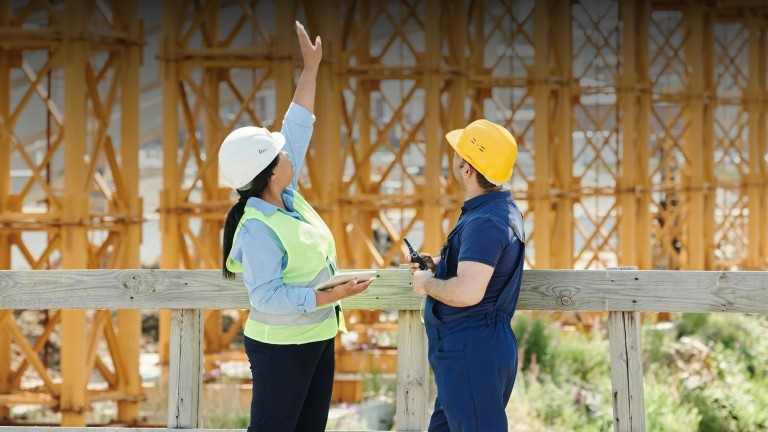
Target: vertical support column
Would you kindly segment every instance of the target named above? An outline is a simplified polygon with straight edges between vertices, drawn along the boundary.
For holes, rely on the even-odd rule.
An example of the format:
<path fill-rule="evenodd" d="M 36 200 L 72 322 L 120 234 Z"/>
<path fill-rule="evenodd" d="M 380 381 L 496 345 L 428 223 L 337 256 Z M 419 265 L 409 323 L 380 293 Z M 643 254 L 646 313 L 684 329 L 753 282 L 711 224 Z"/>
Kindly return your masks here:
<path fill-rule="evenodd" d="M 650 18 L 650 0 L 629 0 L 620 4 L 620 11 L 623 28 L 623 60 L 619 99 L 621 114 L 621 125 L 623 152 L 619 189 L 621 206 L 620 235 L 620 263 L 639 263 L 641 269 L 650 269 L 650 220 L 649 207 L 648 142 L 649 97 L 648 88 L 648 29 Z"/>
<path fill-rule="evenodd" d="M 637 0 L 627 0 L 619 4 L 620 19 L 623 26 L 623 33 L 622 38 L 623 60 L 619 85 L 619 92 L 618 96 L 620 111 L 621 126 L 622 162 L 619 182 L 620 218 L 619 222 L 620 238 L 620 247 L 619 264 L 633 263 L 637 262 L 637 252 L 635 246 L 638 242 L 637 237 L 638 213 L 636 197 L 634 190 L 638 186 L 639 168 L 636 163 L 638 159 L 638 149 L 642 144 L 637 142 L 637 99 L 638 95 L 637 80 L 638 67 L 636 56 L 638 50 L 647 45 L 647 41 L 636 37 L 638 23 L 636 19 L 637 7 Z"/>
<path fill-rule="evenodd" d="M 202 199 L 203 203 L 215 201 L 220 197 L 218 182 L 218 149 L 223 139 L 222 134 L 230 131 L 220 131 L 217 125 L 219 119 L 214 117 L 214 113 L 218 114 L 220 110 L 220 95 L 219 86 L 222 69 L 215 66 L 202 66 L 202 90 L 212 110 L 206 110 L 202 120 L 203 132 L 203 145 L 205 149 L 207 169 L 199 174 L 202 180 Z M 205 218 L 201 218 L 200 225 L 200 244 L 209 245 L 210 249 L 197 251 L 198 263 L 203 268 L 209 268 L 208 261 L 205 255 L 219 256 L 221 247 L 217 247 L 220 243 L 222 221 Z M 209 354 L 220 354 L 225 347 L 223 331 L 222 315 L 220 310 L 209 310 L 204 314 L 205 338 L 205 352 Z M 210 8 L 204 19 L 204 27 L 207 31 L 206 45 L 212 49 L 224 48 L 228 47 L 219 47 L 219 32 L 218 25 L 219 5 Z M 214 367 L 212 358 L 206 364 L 206 370 L 210 370 Z M 215 259 L 216 263 L 222 262 Z"/>
<path fill-rule="evenodd" d="M 534 37 L 535 59 L 532 75 L 535 113 L 534 125 L 535 143 L 535 178 L 532 190 L 533 193 L 535 264 L 538 269 L 552 268 L 552 252 L 550 246 L 553 216 L 550 198 L 551 156 L 550 147 L 550 90 L 548 81 L 549 73 L 550 41 L 550 14 L 553 7 L 552 0 L 543 0 L 535 3 L 534 10 Z"/>
<path fill-rule="evenodd" d="M 294 91 L 295 65 L 293 57 L 297 44 L 295 17 L 293 13 L 295 0 L 284 0 L 276 3 L 276 22 L 273 40 L 274 57 L 272 75 L 275 80 L 276 95 L 275 108 L 275 119 L 271 129 L 277 131 L 281 130 L 283 117 L 292 100 Z M 317 29 L 311 29 L 307 27 L 307 23 L 302 23 L 312 35 L 317 34 Z M 314 41 L 313 37 L 309 38 Z"/>
<path fill-rule="evenodd" d="M 712 41 L 707 38 L 706 20 L 709 15 L 704 4 L 695 3 L 685 6 L 684 19 L 688 34 L 685 46 L 685 55 L 688 102 L 685 109 L 688 122 L 685 138 L 685 146 L 688 163 L 684 182 L 688 195 L 687 240 L 685 246 L 685 257 L 684 264 L 686 270 L 705 270 L 708 241 L 712 239 L 712 231 L 706 231 L 704 225 L 706 208 L 705 201 L 706 189 L 711 185 L 705 183 L 705 157 L 711 157 L 711 153 L 705 147 L 705 140 L 712 138 L 712 124 L 706 122 L 705 116 L 708 104 L 708 99 L 711 95 L 707 94 L 706 76 L 712 69 L 706 69 L 705 46 L 710 47 Z"/>
<path fill-rule="evenodd" d="M 163 5 L 163 36 L 161 50 L 161 69 L 163 100 L 163 127 L 162 131 L 163 151 L 163 189 L 160 196 L 162 241 L 162 249 L 160 266 L 164 269 L 179 269 L 180 247 L 178 230 L 180 219 L 177 213 L 180 181 L 178 167 L 179 128 L 178 115 L 179 91 L 179 67 L 177 59 L 177 0 L 164 0 Z M 168 364 L 170 325 L 170 310 L 160 310 L 158 352 L 160 364 Z"/>
<path fill-rule="evenodd" d="M 121 138 L 120 142 L 121 162 L 121 173 L 125 187 L 125 201 L 127 205 L 127 216 L 134 219 L 126 225 L 124 233 L 120 238 L 120 249 L 118 266 L 121 268 L 134 269 L 140 268 L 139 250 L 142 234 L 141 218 L 142 214 L 142 207 L 139 195 L 139 101 L 140 92 L 139 83 L 139 68 L 141 64 L 141 46 L 132 43 L 124 48 L 122 71 L 120 108 L 121 112 Z M 120 383 L 122 392 L 128 400 L 118 401 L 117 421 L 126 424 L 135 423 L 139 417 L 139 399 L 142 393 L 141 377 L 139 369 L 141 345 L 141 314 L 139 310 L 118 310 L 119 339 L 118 343 L 124 374 Z M 122 17 L 130 37 L 136 39 L 141 37 L 141 25 L 138 15 L 138 4 L 133 2 L 116 2 L 117 11 Z"/>
<path fill-rule="evenodd" d="M 649 156 L 651 97 L 649 73 L 650 69 L 649 58 L 649 30 L 651 15 L 651 0 L 636 0 L 634 18 L 627 16 L 627 20 L 635 19 L 636 23 L 634 35 L 625 34 L 625 42 L 629 36 L 642 42 L 635 45 L 636 61 L 635 69 L 636 73 L 635 81 L 637 90 L 635 97 L 637 108 L 637 122 L 635 126 L 636 140 L 635 153 L 637 157 L 637 165 L 635 173 L 635 184 L 640 187 L 636 191 L 637 201 L 636 232 L 637 238 L 642 240 L 636 242 L 636 261 L 621 260 L 622 262 L 637 263 L 640 269 L 651 270 L 651 215 L 650 211 L 651 195 L 651 180 L 649 170 Z"/>
<path fill-rule="evenodd" d="M 10 86 L 11 52 L 0 47 L 0 216 L 10 210 L 11 176 L 10 178 L 11 132 L 8 128 L 7 121 L 10 115 Z M 2 330 L 2 325 L 0 321 L 0 395 L 10 393 L 10 383 L 11 341 L 8 333 Z M 9 233 L 0 233 L 0 269 L 7 270 L 11 269 L 11 245 Z M 8 26 L 11 16 L 11 8 L 10 1 L 0 1 L 0 27 Z M 10 418 L 10 409 L 0 404 L 0 423 Z"/>
<path fill-rule="evenodd" d="M 11 90 L 11 79 L 10 75 L 13 51 L 0 47 L 0 214 L 10 210 L 11 179 L 10 175 L 11 139 L 11 131 L 8 122 L 11 112 L 10 106 Z M 0 269 L 10 269 L 10 233 L 0 233 Z M 8 26 L 11 19 L 11 6 L 10 1 L 0 1 L 0 28 Z M 0 359 L 0 375 L 2 372 L 2 359 Z M 0 394 L 2 394 L 2 383 L 0 383 Z"/>
<path fill-rule="evenodd" d="M 398 316 L 398 338 L 400 342 L 398 348 L 397 382 L 396 415 L 397 430 L 408 431 L 421 431 L 427 428 L 429 416 L 429 390 L 430 386 L 429 373 L 427 340 L 418 310 L 400 310 Z"/>
<path fill-rule="evenodd" d="M 425 125 L 424 130 L 426 146 L 425 171 L 424 176 L 425 180 L 422 193 L 424 228 L 424 243 L 421 250 L 436 251 L 440 249 L 442 233 L 442 217 L 440 203 L 442 193 L 439 178 L 442 171 L 442 149 L 444 141 L 441 136 L 440 120 L 439 116 L 442 111 L 441 100 L 441 76 L 439 71 L 442 55 L 442 36 L 439 28 L 441 9 L 439 0 L 427 0 L 426 7 L 426 17 L 424 21 L 425 31 L 425 43 L 423 84 L 425 91 Z"/>
<path fill-rule="evenodd" d="M 555 0 L 550 17 L 552 24 L 550 28 L 554 63 L 550 67 L 551 73 L 559 78 L 555 92 L 550 91 L 551 105 L 554 109 L 553 123 L 549 124 L 549 139 L 553 150 L 550 156 L 555 164 L 549 166 L 552 171 L 553 183 L 560 193 L 555 203 L 555 211 L 550 215 L 553 219 L 552 242 L 557 241 L 550 248 L 552 256 L 551 267 L 565 269 L 573 269 L 574 251 L 574 228 L 572 187 L 575 183 L 573 175 L 572 112 L 572 93 L 571 89 L 572 67 L 572 21 L 570 0 Z M 537 241 L 535 243 L 537 252 L 539 247 L 538 238 L 542 231 L 536 230 Z M 539 157 L 537 140 L 537 162 Z M 536 180 L 539 179 L 537 170 Z"/>
<path fill-rule="evenodd" d="M 620 432 L 640 432 L 645 430 L 644 392 L 643 383 L 641 328 L 640 312 L 609 312 L 608 317 L 609 347 L 610 355 L 614 421 L 614 430 Z M 628 266 L 626 267 L 612 268 L 608 270 L 625 270 L 636 271 L 638 267 Z"/>
<path fill-rule="evenodd" d="M 760 78 L 761 94 L 765 94 L 766 88 L 766 83 L 765 78 L 768 71 L 768 20 L 764 19 L 760 21 L 761 33 L 759 40 L 759 55 L 761 59 L 759 64 L 758 75 Z M 760 211 L 760 215 L 764 218 L 768 217 L 768 197 L 765 190 L 768 189 L 768 160 L 758 158 L 760 162 L 758 166 L 760 175 L 759 179 L 762 189 Z M 761 120 L 758 132 L 758 148 L 757 155 L 763 155 L 768 154 L 768 139 L 765 122 L 768 114 L 766 104 L 762 103 Z M 763 261 L 759 263 L 762 269 L 768 268 L 768 224 L 761 223 L 759 234 L 760 251 L 759 255 Z"/>
<path fill-rule="evenodd" d="M 449 19 L 445 20 L 443 25 L 447 27 L 442 30 L 448 40 L 451 66 L 459 71 L 466 71 L 469 67 L 466 53 L 468 42 L 468 32 L 462 31 L 452 31 L 452 29 L 468 28 L 470 17 L 474 14 L 482 14 L 482 4 L 478 2 L 472 2 L 468 5 L 462 2 L 457 2 L 445 0 L 440 8 L 450 14 Z M 450 82 L 448 86 L 448 97 L 449 101 L 447 123 L 444 127 L 444 132 L 465 127 L 467 123 L 467 117 L 465 113 L 465 105 L 469 91 L 469 82 L 467 74 L 455 74 L 449 78 Z M 453 226 L 458 216 L 458 210 L 447 209 L 446 214 L 451 220 L 448 226 Z M 450 166 L 453 155 L 453 150 L 449 148 L 448 160 Z M 448 181 L 451 186 L 453 181 L 449 173 Z M 441 134 L 439 142 L 444 143 L 444 138 Z M 437 249 L 429 252 L 436 253 Z M 475 27 L 475 32 L 479 31 Z"/>
<path fill-rule="evenodd" d="M 765 140 L 765 116 L 763 108 L 763 98 L 757 95 L 765 95 L 766 51 L 763 43 L 765 35 L 761 25 L 765 20 L 752 16 L 747 19 L 747 25 L 749 33 L 749 59 L 748 86 L 747 93 L 744 97 L 749 117 L 748 139 L 749 173 L 746 179 L 749 217 L 748 224 L 748 239 L 747 258 L 745 269 L 752 270 L 759 270 L 761 265 L 761 232 L 765 219 L 768 215 L 762 213 L 761 201 L 764 200 L 765 186 L 760 187 L 762 158 L 765 153 L 761 153 L 761 138 Z"/>
<path fill-rule="evenodd" d="M 354 115 L 357 120 L 358 130 L 358 140 L 356 144 L 359 154 L 364 154 L 371 146 L 371 121 L 369 114 L 371 107 L 371 93 L 375 86 L 371 79 L 357 74 L 355 98 L 357 109 Z M 359 35 L 360 40 L 355 54 L 358 65 L 368 65 L 372 62 L 370 58 L 371 42 L 371 27 L 365 28 L 357 24 L 356 31 Z M 373 260 L 368 258 L 370 253 L 365 241 L 354 241 L 352 247 L 354 255 L 351 260 L 353 268 L 370 268 Z M 357 164 L 355 173 L 361 193 L 366 194 L 371 193 L 370 178 L 371 169 L 370 164 Z M 355 215 L 354 223 L 359 227 L 358 232 L 368 236 L 371 228 L 372 220 L 370 209 L 358 209 L 354 211 Z M 370 15 L 371 2 L 363 2 L 358 4 L 359 14 L 357 23 L 364 23 Z"/>
<path fill-rule="evenodd" d="M 320 175 L 316 177 L 322 181 L 312 186 L 319 190 L 320 201 L 317 207 L 319 212 L 337 240 L 337 254 L 340 267 L 349 268 L 350 253 L 346 249 L 343 239 L 345 235 L 339 199 L 343 169 L 342 161 L 341 120 L 341 78 L 339 74 L 341 46 L 342 45 L 339 20 L 340 4 L 338 0 L 329 0 L 320 7 L 314 7 L 311 12 L 316 15 L 313 21 L 322 23 L 318 30 L 321 34 L 324 61 L 322 62 L 318 71 L 315 107 L 321 109 L 315 124 L 313 145 L 320 160 L 319 167 L 324 167 L 322 172 L 333 173 L 329 175 Z"/>
<path fill-rule="evenodd" d="M 65 36 L 62 61 L 65 66 L 65 80 L 64 95 L 65 117 L 64 140 L 66 169 L 64 173 L 65 183 L 64 202 L 68 203 L 62 210 L 62 242 L 61 249 L 63 269 L 87 269 L 87 253 L 89 246 L 87 235 L 87 223 L 89 214 L 86 171 L 84 164 L 88 138 L 87 127 L 87 107 L 85 69 L 89 59 L 89 43 L 81 39 L 87 23 L 88 9 L 85 0 L 74 0 L 65 4 Z M 62 417 L 62 426 L 84 426 L 87 407 L 86 385 L 87 381 L 85 360 L 87 356 L 86 318 L 83 310 L 63 310 L 62 315 L 62 337 L 61 360 L 62 384 L 60 406 Z"/>
<path fill-rule="evenodd" d="M 200 397 L 202 388 L 202 365 L 203 361 L 202 310 L 194 309 L 172 310 L 171 331 L 171 344 L 170 355 L 168 403 L 168 428 L 191 429 L 199 428 L 201 415 Z"/>
<path fill-rule="evenodd" d="M 715 121 L 714 117 L 716 104 L 717 89 L 713 74 L 714 68 L 714 54 L 715 40 L 714 34 L 716 21 L 715 14 L 710 5 L 704 12 L 703 29 L 703 58 L 704 62 L 703 71 L 704 95 L 709 97 L 704 97 L 703 134 L 703 140 L 701 150 L 703 156 L 702 167 L 704 212 L 703 213 L 703 229 L 705 242 L 704 257 L 704 270 L 713 270 L 715 266 L 715 245 L 714 241 L 715 229 L 715 223 L 716 195 L 714 187 L 716 183 L 714 168 L 714 144 L 715 136 L 714 127 Z"/>

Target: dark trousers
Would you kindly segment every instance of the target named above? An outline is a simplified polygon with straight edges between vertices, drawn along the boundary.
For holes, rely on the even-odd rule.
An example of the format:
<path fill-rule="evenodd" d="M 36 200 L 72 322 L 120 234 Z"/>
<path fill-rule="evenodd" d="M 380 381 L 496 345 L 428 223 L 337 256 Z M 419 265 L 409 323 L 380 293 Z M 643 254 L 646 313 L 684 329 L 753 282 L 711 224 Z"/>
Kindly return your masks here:
<path fill-rule="evenodd" d="M 508 428 L 505 408 L 510 398 L 517 370 L 517 343 L 507 316 L 500 319 L 490 316 L 486 322 L 470 324 L 466 326 L 452 329 L 444 332 L 428 327 L 429 347 L 429 362 L 434 371 L 437 393 L 434 410 L 428 428 L 429 432 L 506 432 Z"/>
<path fill-rule="evenodd" d="M 334 339 L 297 345 L 278 345 L 263 343 L 244 336 L 245 351 L 249 359 L 253 380 L 253 393 L 251 407 L 251 420 L 248 432 L 311 431 L 325 431 L 330 404 L 334 373 Z"/>

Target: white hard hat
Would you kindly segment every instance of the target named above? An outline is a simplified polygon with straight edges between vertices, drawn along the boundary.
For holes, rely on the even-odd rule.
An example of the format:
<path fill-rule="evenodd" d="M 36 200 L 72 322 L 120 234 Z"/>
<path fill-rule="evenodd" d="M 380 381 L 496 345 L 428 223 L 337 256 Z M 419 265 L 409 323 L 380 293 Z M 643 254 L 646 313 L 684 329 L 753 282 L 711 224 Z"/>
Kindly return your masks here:
<path fill-rule="evenodd" d="M 249 126 L 239 128 L 231 132 L 225 139 L 220 147 L 218 156 L 219 160 L 219 169 L 224 179 L 231 188 L 238 189 L 247 185 L 263 170 L 270 164 L 279 153 L 285 144 L 285 138 L 280 132 L 271 132 L 265 128 Z"/>

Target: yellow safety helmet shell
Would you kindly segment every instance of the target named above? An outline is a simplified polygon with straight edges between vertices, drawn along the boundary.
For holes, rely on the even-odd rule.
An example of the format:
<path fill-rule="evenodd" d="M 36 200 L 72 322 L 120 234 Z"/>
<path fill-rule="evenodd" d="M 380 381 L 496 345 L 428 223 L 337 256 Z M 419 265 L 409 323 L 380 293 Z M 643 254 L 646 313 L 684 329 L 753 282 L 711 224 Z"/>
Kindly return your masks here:
<path fill-rule="evenodd" d="M 481 119 L 469 124 L 466 128 L 454 130 L 446 134 L 447 141 L 461 157 L 468 162 L 492 183 L 500 186 L 511 178 L 518 151 L 516 141 L 510 132 L 503 127 L 487 120 Z"/>

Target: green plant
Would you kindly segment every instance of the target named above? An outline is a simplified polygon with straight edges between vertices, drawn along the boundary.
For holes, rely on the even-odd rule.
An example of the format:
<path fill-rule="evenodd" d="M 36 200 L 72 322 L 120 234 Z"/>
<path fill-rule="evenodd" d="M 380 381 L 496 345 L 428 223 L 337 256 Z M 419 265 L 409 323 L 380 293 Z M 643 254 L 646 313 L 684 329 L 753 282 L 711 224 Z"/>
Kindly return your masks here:
<path fill-rule="evenodd" d="M 547 324 L 541 320 L 532 320 L 526 316 L 522 315 L 514 317 L 513 324 L 513 329 L 518 341 L 518 348 L 523 354 L 523 358 L 518 360 L 521 364 L 522 370 L 529 370 L 534 358 L 540 369 L 552 370 L 549 357 L 549 351 L 551 343 L 551 338 L 547 332 Z"/>
<path fill-rule="evenodd" d="M 705 327 L 709 319 L 709 314 L 703 313 L 685 313 L 676 321 L 677 337 L 678 339 L 684 336 L 697 334 L 699 332 Z"/>
<path fill-rule="evenodd" d="M 668 370 L 658 365 L 652 365 L 645 373 L 644 399 L 646 410 L 646 430 L 662 432 L 688 432 L 697 430 L 702 416 L 696 406 L 690 404 L 682 403 L 679 378 L 669 375 Z"/>

